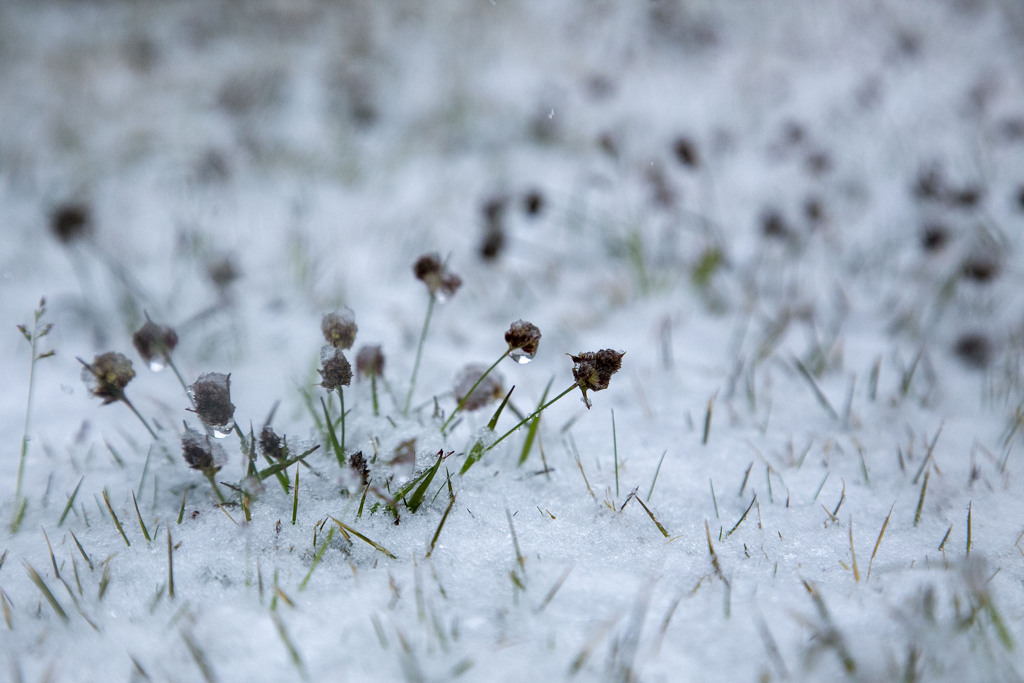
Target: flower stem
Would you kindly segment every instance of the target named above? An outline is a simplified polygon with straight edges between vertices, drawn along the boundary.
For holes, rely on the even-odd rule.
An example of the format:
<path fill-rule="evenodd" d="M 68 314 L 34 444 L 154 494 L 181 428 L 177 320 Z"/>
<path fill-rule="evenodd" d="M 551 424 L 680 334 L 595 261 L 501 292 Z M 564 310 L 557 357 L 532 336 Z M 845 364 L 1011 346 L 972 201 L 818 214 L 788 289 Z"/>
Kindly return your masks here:
<path fill-rule="evenodd" d="M 377 378 L 376 373 L 371 375 L 371 382 L 372 400 L 374 415 L 375 417 L 379 416 L 379 405 L 377 389 Z"/>
<path fill-rule="evenodd" d="M 422 351 L 436 301 L 436 295 L 431 292 L 423 326 L 417 347 L 417 351 L 411 376 L 410 383 L 403 411 L 403 414 L 407 416 L 409 411 L 415 386 L 416 379 L 418 372 L 421 359 Z"/>
<path fill-rule="evenodd" d="M 172 359 L 170 355 L 165 353 L 164 358 L 167 365 L 174 373 L 182 387 L 193 409 L 196 409 L 196 405 L 187 384 Z"/>
<path fill-rule="evenodd" d="M 127 397 L 123 395 L 119 398 L 137 417 L 151 435 L 155 441 L 159 441 L 159 438 L 146 420 Z"/>
<path fill-rule="evenodd" d="M 204 474 L 209 482 L 213 490 L 221 504 L 227 504 L 228 502 L 224 497 L 219 488 L 215 480 L 213 472 L 206 471 Z"/>
<path fill-rule="evenodd" d="M 477 380 L 459 402 L 455 409 L 441 427 L 441 433 L 443 434 L 458 412 L 462 409 L 469 398 L 488 374 L 492 371 L 509 355 L 511 348 L 505 351 L 489 368 L 483 372 Z"/>
<path fill-rule="evenodd" d="M 546 403 L 542 405 L 536 410 L 518 423 L 485 449 L 485 452 L 492 450 L 502 441 L 529 421 L 538 415 L 548 407 L 569 393 L 579 385 L 573 382 L 568 388 Z"/>

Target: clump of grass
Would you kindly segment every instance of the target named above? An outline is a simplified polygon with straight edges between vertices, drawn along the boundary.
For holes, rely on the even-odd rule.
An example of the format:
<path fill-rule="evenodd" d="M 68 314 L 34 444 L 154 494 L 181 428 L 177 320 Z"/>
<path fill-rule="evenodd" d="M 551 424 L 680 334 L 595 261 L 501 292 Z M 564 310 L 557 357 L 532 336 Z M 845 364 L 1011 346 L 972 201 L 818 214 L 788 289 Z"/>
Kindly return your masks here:
<path fill-rule="evenodd" d="M 50 333 L 53 324 L 43 321 L 46 311 L 46 298 L 42 297 L 33 315 L 33 326 L 31 331 L 24 325 L 18 324 L 17 328 L 31 346 L 31 359 L 24 425 L 20 451 L 14 500 L 15 504 L 15 512 L 10 525 L 11 533 L 16 533 L 23 518 L 27 505 L 27 499 L 22 497 L 22 491 L 25 465 L 29 449 L 32 408 L 35 383 L 35 377 L 36 365 L 38 361 L 55 355 L 55 350 L 41 351 L 39 347 L 39 341 Z"/>

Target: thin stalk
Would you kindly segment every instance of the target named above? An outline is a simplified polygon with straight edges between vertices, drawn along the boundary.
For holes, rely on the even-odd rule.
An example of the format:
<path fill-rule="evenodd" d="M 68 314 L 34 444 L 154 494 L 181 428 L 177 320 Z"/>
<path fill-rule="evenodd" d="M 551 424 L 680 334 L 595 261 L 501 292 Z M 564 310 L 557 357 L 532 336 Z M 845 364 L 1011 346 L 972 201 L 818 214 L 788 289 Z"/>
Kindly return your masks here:
<path fill-rule="evenodd" d="M 228 502 L 224 497 L 219 488 L 215 480 L 214 475 L 212 472 L 207 471 L 203 473 L 211 485 L 211 486 L 218 499 L 221 504 L 227 504 Z"/>
<path fill-rule="evenodd" d="M 35 370 L 37 361 L 53 355 L 53 351 L 38 355 L 38 340 L 49 333 L 51 327 L 49 323 L 40 328 L 39 323 L 45 313 L 45 298 L 41 298 L 38 309 L 34 313 L 34 320 L 32 333 L 28 333 L 24 326 L 18 324 L 18 328 L 31 344 L 31 357 L 29 382 L 23 433 L 16 483 L 15 501 L 20 500 L 23 481 L 24 467 L 26 461 L 30 438 L 29 434 L 35 382 Z"/>
<path fill-rule="evenodd" d="M 459 402 L 455 409 L 441 427 L 441 431 L 442 435 L 455 417 L 463 408 L 469 398 L 481 383 L 485 377 L 499 365 L 511 352 L 511 348 L 509 348 L 485 371 L 481 375 Z"/>
<path fill-rule="evenodd" d="M 171 369 L 177 378 L 183 389 L 193 409 L 197 409 L 192 394 L 189 390 L 188 385 L 173 361 L 169 353 L 165 353 L 163 356 L 166 363 Z"/>
<path fill-rule="evenodd" d="M 371 387 L 372 397 L 373 413 L 375 417 L 379 416 L 379 404 L 377 388 L 377 380 L 376 373 L 371 375 Z"/>
<path fill-rule="evenodd" d="M 408 391 L 404 405 L 403 414 L 408 415 L 415 387 L 415 384 L 421 359 L 422 351 L 436 301 L 436 295 L 431 293 L 418 345 Z"/>
<path fill-rule="evenodd" d="M 159 438 L 146 420 L 126 396 L 122 395 L 120 400 L 131 410 L 144 426 L 151 435 L 155 441 L 159 441 Z"/>
<path fill-rule="evenodd" d="M 493 443 L 485 449 L 485 452 L 493 449 L 502 441 L 548 407 L 569 393 L 577 387 L 577 383 L 573 383 L 568 388 L 546 403 L 522 420 Z"/>
<path fill-rule="evenodd" d="M 338 392 L 340 404 L 340 411 L 341 415 L 340 422 L 341 429 L 340 442 L 340 447 L 343 454 L 345 451 L 345 408 L 343 387 L 339 386 L 338 388 Z"/>

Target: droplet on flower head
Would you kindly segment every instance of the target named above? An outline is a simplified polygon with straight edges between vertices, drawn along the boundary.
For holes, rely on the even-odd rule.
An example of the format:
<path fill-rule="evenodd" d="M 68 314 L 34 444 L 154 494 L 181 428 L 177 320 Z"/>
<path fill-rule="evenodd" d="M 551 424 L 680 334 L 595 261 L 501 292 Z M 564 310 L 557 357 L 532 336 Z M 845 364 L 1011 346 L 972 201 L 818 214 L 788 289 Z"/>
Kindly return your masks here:
<path fill-rule="evenodd" d="M 358 376 L 381 376 L 383 372 L 385 359 L 380 345 L 364 345 L 359 350 L 356 357 L 356 367 Z"/>
<path fill-rule="evenodd" d="M 321 330 L 327 343 L 340 349 L 350 349 L 354 343 L 358 327 L 354 320 L 354 315 L 350 308 L 344 307 L 338 311 L 326 314 L 322 318 Z"/>
<path fill-rule="evenodd" d="M 529 363 L 536 355 L 541 335 L 540 329 L 531 323 L 521 320 L 512 323 L 509 329 L 505 334 L 505 339 L 509 346 L 510 357 L 518 363 L 523 364 Z"/>
<path fill-rule="evenodd" d="M 578 355 L 570 355 L 574 363 L 573 373 L 576 384 L 581 388 L 584 402 L 590 409 L 591 405 L 586 393 L 588 390 L 599 391 L 608 388 L 611 376 L 621 368 L 621 359 L 625 352 L 619 352 L 609 349 L 605 349 L 597 352 L 582 352 Z"/>
<path fill-rule="evenodd" d="M 178 342 L 178 336 L 172 327 L 159 325 L 147 319 L 146 323 L 132 335 L 132 341 L 135 348 L 142 358 L 153 371 L 158 372 L 166 366 L 168 357 Z"/>
<path fill-rule="evenodd" d="M 132 365 L 130 360 L 122 354 L 115 352 L 108 352 L 95 356 L 92 365 L 78 359 L 85 367 L 82 372 L 82 378 L 93 395 L 102 399 L 104 405 L 124 399 L 124 389 L 135 375 Z"/>
<path fill-rule="evenodd" d="M 221 435 L 228 435 L 234 426 L 233 416 L 235 407 L 230 400 L 230 374 L 212 372 L 202 374 L 189 388 L 196 406 L 195 412 L 203 424 Z"/>
<path fill-rule="evenodd" d="M 477 410 L 504 396 L 504 390 L 501 376 L 495 370 L 490 373 L 472 390 L 474 385 L 488 369 L 486 365 L 478 364 L 472 364 L 464 367 L 456 378 L 453 389 L 456 400 L 463 404 L 463 409 L 469 411 Z"/>
<path fill-rule="evenodd" d="M 209 439 L 208 435 L 202 434 L 186 425 L 181 441 L 182 445 L 182 456 L 190 468 L 212 475 L 220 469 L 219 463 L 226 461 L 226 456 L 222 447 Z"/>
<path fill-rule="evenodd" d="M 352 371 L 350 363 L 339 348 L 328 345 L 321 348 L 321 365 L 319 372 L 322 378 L 321 386 L 329 391 L 350 385 L 352 377 Z"/>
<path fill-rule="evenodd" d="M 431 253 L 420 256 L 413 268 L 416 278 L 424 282 L 433 296 L 443 303 L 456 293 L 462 282 L 460 277 L 456 273 L 451 273 L 443 263 L 437 253 Z"/>

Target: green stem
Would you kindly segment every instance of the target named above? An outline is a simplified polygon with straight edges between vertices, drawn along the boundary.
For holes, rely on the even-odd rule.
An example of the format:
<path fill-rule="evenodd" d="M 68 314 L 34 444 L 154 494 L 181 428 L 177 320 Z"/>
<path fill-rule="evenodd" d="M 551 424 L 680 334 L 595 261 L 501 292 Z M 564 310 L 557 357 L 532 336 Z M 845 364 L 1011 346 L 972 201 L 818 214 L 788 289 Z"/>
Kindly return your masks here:
<path fill-rule="evenodd" d="M 28 394 L 22 442 L 16 484 L 15 501 L 20 500 L 23 480 L 24 468 L 28 451 L 30 422 L 34 389 L 34 377 L 37 358 L 37 348 L 38 316 L 33 331 L 31 343 L 31 359 Z"/>
<path fill-rule="evenodd" d="M 485 452 L 492 450 L 502 441 L 548 407 L 569 393 L 579 385 L 573 382 L 568 388 L 546 403 L 542 405 L 532 413 L 522 420 L 498 439 L 485 449 Z"/>
<path fill-rule="evenodd" d="M 338 392 L 340 404 L 341 420 L 340 424 L 341 428 L 340 447 L 343 454 L 345 451 L 345 405 L 344 400 L 343 387 L 339 386 L 338 388 Z"/>
<path fill-rule="evenodd" d="M 485 377 L 499 365 L 511 352 L 511 348 L 509 348 L 485 371 L 481 375 L 459 402 L 455 409 L 441 427 L 441 433 L 443 434 L 458 412 L 463 409 L 465 404 L 473 393 L 481 383 Z"/>
<path fill-rule="evenodd" d="M 155 441 L 159 441 L 159 438 L 155 432 L 150 426 L 149 424 L 128 398 L 122 393 L 120 400 L 133 412 L 151 435 Z"/>
<path fill-rule="evenodd" d="M 421 359 L 422 352 L 436 300 L 436 295 L 431 293 L 418 345 L 408 391 L 403 411 L 403 414 L 407 416 L 409 411 L 415 386 L 416 379 Z"/>
<path fill-rule="evenodd" d="M 221 504 L 227 504 L 228 502 L 224 497 L 219 488 L 215 480 L 213 472 L 206 471 L 204 474 L 211 485 L 216 496 Z"/>
<path fill-rule="evenodd" d="M 193 409 L 196 409 L 196 405 L 187 384 L 169 354 L 164 353 L 164 358 L 167 364 L 171 369 L 177 378 L 183 389 Z"/>

